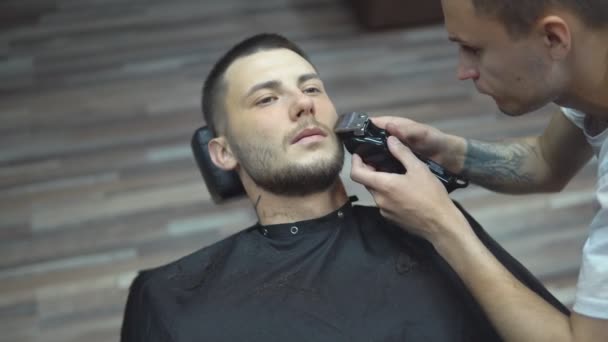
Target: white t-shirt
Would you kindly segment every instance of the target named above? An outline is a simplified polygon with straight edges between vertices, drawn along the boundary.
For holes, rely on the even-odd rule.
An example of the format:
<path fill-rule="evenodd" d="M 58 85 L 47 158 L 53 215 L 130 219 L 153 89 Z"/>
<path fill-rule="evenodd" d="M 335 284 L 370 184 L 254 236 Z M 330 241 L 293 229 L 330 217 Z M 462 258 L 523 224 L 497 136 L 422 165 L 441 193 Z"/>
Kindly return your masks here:
<path fill-rule="evenodd" d="M 585 129 L 585 114 L 569 108 L 561 108 L 564 115 L 585 132 L 585 135 L 595 154 L 598 159 L 598 178 L 596 190 L 596 198 L 598 210 L 589 227 L 589 235 L 583 248 L 582 263 L 578 280 L 575 301 L 573 309 L 577 313 L 595 318 L 608 319 L 608 138 L 608 128 L 596 136 L 590 136 Z"/>

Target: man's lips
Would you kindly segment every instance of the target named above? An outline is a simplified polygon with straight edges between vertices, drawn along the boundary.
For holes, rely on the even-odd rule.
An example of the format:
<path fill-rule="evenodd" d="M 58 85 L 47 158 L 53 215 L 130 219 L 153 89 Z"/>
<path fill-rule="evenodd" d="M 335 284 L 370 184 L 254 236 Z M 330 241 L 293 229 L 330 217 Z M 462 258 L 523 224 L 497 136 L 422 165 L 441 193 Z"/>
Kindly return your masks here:
<path fill-rule="evenodd" d="M 298 143 L 301 140 L 305 138 L 310 137 L 317 136 L 326 137 L 327 135 L 324 131 L 319 128 L 306 128 L 298 133 L 292 140 L 291 143 L 292 144 Z"/>

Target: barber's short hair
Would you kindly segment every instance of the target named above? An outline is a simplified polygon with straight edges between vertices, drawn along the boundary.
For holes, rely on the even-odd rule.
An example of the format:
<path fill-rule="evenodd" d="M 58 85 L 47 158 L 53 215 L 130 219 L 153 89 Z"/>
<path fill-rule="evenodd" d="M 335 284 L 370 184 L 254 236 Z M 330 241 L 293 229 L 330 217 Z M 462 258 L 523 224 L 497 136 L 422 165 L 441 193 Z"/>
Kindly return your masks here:
<path fill-rule="evenodd" d="M 534 24 L 545 12 L 548 8 L 555 7 L 560 7 L 570 11 L 581 18 L 583 23 L 589 27 L 594 29 L 606 27 L 608 24 L 608 0 L 472 0 L 473 6 L 478 14 L 488 15 L 496 18 L 504 24 L 507 30 L 512 37 L 522 36 L 528 34 L 532 29 Z"/>
<path fill-rule="evenodd" d="M 226 86 L 224 76 L 226 71 L 237 59 L 248 56 L 261 51 L 279 49 L 287 49 L 296 53 L 312 64 L 306 54 L 294 43 L 281 35 L 268 33 L 262 33 L 247 38 L 235 45 L 218 60 L 211 70 L 206 79 L 203 86 L 202 97 L 202 109 L 204 118 L 208 127 L 215 136 L 225 133 L 226 125 L 226 118 L 224 104 L 225 90 Z"/>

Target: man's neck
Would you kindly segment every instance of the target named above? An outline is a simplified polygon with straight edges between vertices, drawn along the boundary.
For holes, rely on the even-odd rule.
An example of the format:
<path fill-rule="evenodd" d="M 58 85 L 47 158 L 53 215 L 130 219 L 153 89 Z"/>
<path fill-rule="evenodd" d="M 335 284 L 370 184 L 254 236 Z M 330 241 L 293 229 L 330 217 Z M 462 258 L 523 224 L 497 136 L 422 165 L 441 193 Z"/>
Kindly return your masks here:
<path fill-rule="evenodd" d="M 266 191 L 256 186 L 246 186 L 248 196 L 254 205 L 260 224 L 264 225 L 279 224 L 314 219 L 328 214 L 336 210 L 342 206 L 349 200 L 341 180 L 337 178 L 336 182 L 328 189 L 322 192 L 303 196 L 291 196 L 277 195 Z"/>
<path fill-rule="evenodd" d="M 575 64 L 573 81 L 568 92 L 562 102 L 558 104 L 576 109 L 596 118 L 608 119 L 608 30 L 590 33 L 581 43 L 577 48 L 579 52 L 577 54 Z"/>

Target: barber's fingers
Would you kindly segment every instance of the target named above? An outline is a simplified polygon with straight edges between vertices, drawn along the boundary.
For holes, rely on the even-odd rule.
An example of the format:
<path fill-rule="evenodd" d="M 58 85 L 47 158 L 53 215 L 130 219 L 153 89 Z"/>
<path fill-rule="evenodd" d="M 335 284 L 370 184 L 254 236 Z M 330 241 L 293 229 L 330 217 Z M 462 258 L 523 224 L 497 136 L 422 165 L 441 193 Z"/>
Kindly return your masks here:
<path fill-rule="evenodd" d="M 387 130 L 391 135 L 395 135 L 400 138 L 405 138 L 407 132 L 411 131 L 409 128 L 412 126 L 418 124 L 414 121 L 406 118 L 401 117 L 385 116 L 375 117 L 369 119 L 378 127 Z"/>
<path fill-rule="evenodd" d="M 360 165 L 366 169 L 371 171 L 375 171 L 375 167 L 374 167 L 371 165 L 365 163 L 359 155 L 355 153 L 354 155 L 353 153 L 353 158 L 357 158 L 360 162 Z"/>
<path fill-rule="evenodd" d="M 425 147 L 418 144 L 424 145 L 430 141 L 431 129 L 428 125 L 422 124 L 413 120 L 401 117 L 381 116 L 383 117 L 377 117 L 371 118 L 372 122 L 377 126 L 387 131 L 391 135 L 396 137 L 404 143 L 415 148 L 417 147 Z"/>
<path fill-rule="evenodd" d="M 382 129 L 386 129 L 386 125 L 397 120 L 401 119 L 401 118 L 390 116 L 380 116 L 376 117 L 371 117 L 369 118 L 375 126 L 376 126 Z"/>
<path fill-rule="evenodd" d="M 385 130 L 392 131 L 407 132 L 410 127 L 420 125 L 419 123 L 415 121 L 408 118 L 403 117 L 391 116 L 379 116 L 377 117 L 371 117 L 370 119 L 374 124 L 376 126 Z"/>
<path fill-rule="evenodd" d="M 410 148 L 404 145 L 400 140 L 393 136 L 390 136 L 387 141 L 387 144 L 392 155 L 407 169 L 414 167 L 418 167 L 421 162 L 413 153 Z"/>
<path fill-rule="evenodd" d="M 382 173 L 376 172 L 374 168 L 366 164 L 362 161 L 361 157 L 354 153 L 352 157 L 351 176 L 352 180 L 365 186 L 372 189 L 376 189 L 382 181 L 381 179 Z"/>
<path fill-rule="evenodd" d="M 409 145 L 415 144 L 421 142 L 423 142 L 428 139 L 430 132 L 429 127 L 423 124 L 418 123 L 414 121 L 403 119 L 407 121 L 399 123 L 391 122 L 387 123 L 386 127 L 386 131 L 391 135 L 396 137 L 403 142 Z"/>

